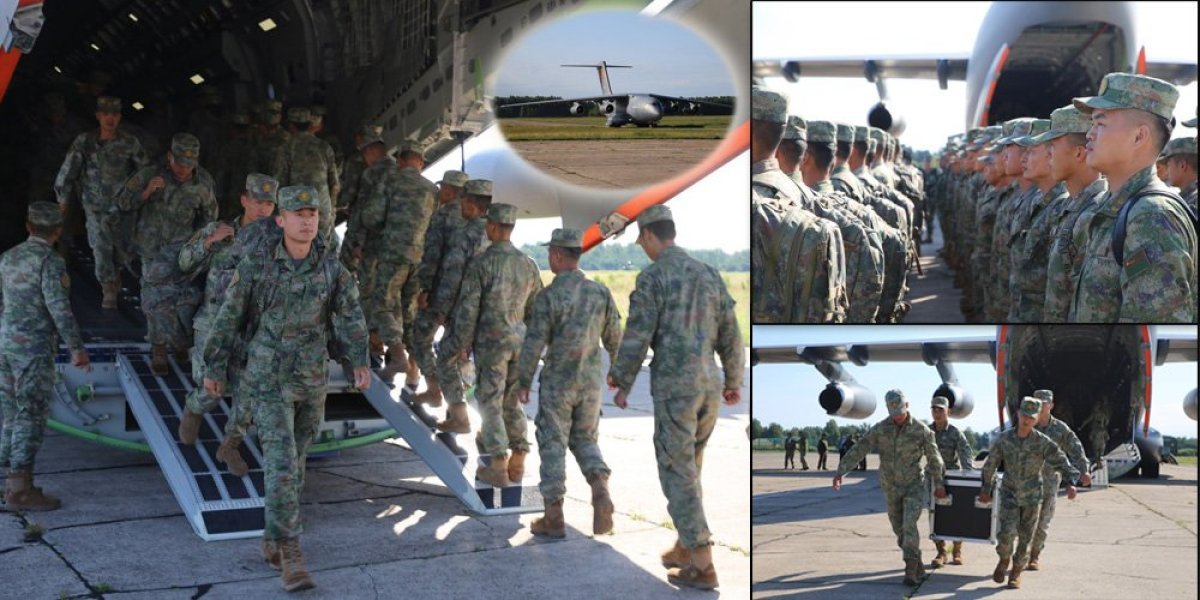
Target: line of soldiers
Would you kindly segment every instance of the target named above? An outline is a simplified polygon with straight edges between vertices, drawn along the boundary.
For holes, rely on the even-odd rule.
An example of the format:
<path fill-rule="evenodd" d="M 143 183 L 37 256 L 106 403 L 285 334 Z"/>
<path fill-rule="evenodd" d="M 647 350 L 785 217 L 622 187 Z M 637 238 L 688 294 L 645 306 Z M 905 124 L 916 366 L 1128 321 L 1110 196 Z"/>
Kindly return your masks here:
<path fill-rule="evenodd" d="M 1173 84 L 1147 76 L 1113 73 L 1106 75 L 1095 97 L 1073 99 L 1072 104 L 1053 111 L 1049 119 L 1021 118 L 967 132 L 961 142 L 954 137 L 942 154 L 939 170 L 930 174 L 930 202 L 935 206 L 947 244 L 945 258 L 956 271 L 956 285 L 963 290 L 962 310 L 969 320 L 983 322 L 1195 322 L 1197 297 L 1196 174 L 1196 137 L 1169 140 L 1178 92 Z M 1181 189 L 1181 197 L 1156 175 L 1156 161 L 1165 165 L 1169 182 Z M 1195 118 L 1183 124 L 1195 128 Z"/>
<path fill-rule="evenodd" d="M 1019 407 L 1019 426 L 1004 431 L 992 444 L 983 468 L 979 502 L 991 503 L 996 468 L 1003 462 L 997 553 L 1000 559 L 993 573 L 994 582 L 1003 583 L 1007 571 L 1009 588 L 1018 588 L 1023 570 L 1039 570 L 1038 558 L 1044 547 L 1063 475 L 1071 482 L 1065 490 L 1070 500 L 1076 496 L 1075 482 L 1091 486 L 1087 460 L 1077 436 L 1064 422 L 1052 416 L 1053 394 L 1050 390 L 1036 390 L 1033 397 L 1024 397 Z M 970 445 L 960 430 L 948 422 L 949 400 L 936 395 L 931 402 L 932 427 L 912 417 L 902 390 L 894 389 L 884 396 L 890 417 L 873 426 L 840 462 L 833 480 L 833 490 L 840 490 L 843 478 L 874 447 L 880 454 L 879 479 L 890 521 L 905 562 L 904 585 L 916 585 L 926 574 L 921 558 L 920 540 L 917 525 L 921 510 L 930 506 L 927 490 L 933 486 L 935 498 L 946 499 L 945 469 L 956 464 L 963 470 L 973 469 Z M 946 546 L 943 540 L 935 540 L 937 555 L 930 564 L 934 570 L 947 564 Z M 954 540 L 950 564 L 963 565 L 962 540 Z M 922 458 L 926 461 L 923 476 L 919 465 Z"/>

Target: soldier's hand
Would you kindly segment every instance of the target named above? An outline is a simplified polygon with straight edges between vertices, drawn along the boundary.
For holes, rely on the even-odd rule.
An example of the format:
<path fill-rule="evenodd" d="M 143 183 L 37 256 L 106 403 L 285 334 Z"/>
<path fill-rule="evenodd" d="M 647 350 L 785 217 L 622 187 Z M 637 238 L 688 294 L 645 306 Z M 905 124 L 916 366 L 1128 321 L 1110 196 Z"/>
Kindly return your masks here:
<path fill-rule="evenodd" d="M 528 404 L 530 397 L 530 390 L 523 388 L 516 391 L 516 396 L 519 402 L 523 404 Z"/>
<path fill-rule="evenodd" d="M 832 486 L 835 491 L 840 491 L 843 477 L 839 475 L 834 477 L 832 482 Z"/>
<path fill-rule="evenodd" d="M 729 406 L 734 406 L 740 402 L 740 389 L 727 389 L 722 392 L 724 403 Z"/>
<path fill-rule="evenodd" d="M 1091 475 L 1085 472 L 1081 476 L 1080 480 L 1081 484 L 1085 487 L 1089 487 L 1093 484 L 1090 476 Z"/>
<path fill-rule="evenodd" d="M 232 227 L 225 223 L 221 223 L 212 234 L 205 239 L 205 248 L 208 249 L 214 244 L 233 235 L 234 231 Z"/>
<path fill-rule="evenodd" d="M 355 387 L 361 391 L 367 390 L 371 384 L 371 380 L 369 367 L 357 367 L 354 369 Z"/>
<path fill-rule="evenodd" d="M 1070 500 L 1074 500 L 1077 494 L 1077 490 L 1074 485 L 1069 485 L 1066 488 L 1067 498 Z"/>
<path fill-rule="evenodd" d="M 165 181 L 162 176 L 156 176 L 151 178 L 143 192 L 142 197 L 146 199 L 155 192 L 165 187 Z"/>
<path fill-rule="evenodd" d="M 946 491 L 944 487 L 937 487 L 934 492 L 934 496 L 939 499 L 945 498 L 947 495 Z"/>
<path fill-rule="evenodd" d="M 427 291 L 421 291 L 419 294 L 417 299 L 419 308 L 424 310 L 429 308 L 429 295 Z"/>
<path fill-rule="evenodd" d="M 85 371 L 90 373 L 92 369 L 91 368 L 90 357 L 85 348 L 72 353 L 72 365 Z"/>
<path fill-rule="evenodd" d="M 607 375 L 607 381 L 608 389 L 611 391 L 617 391 L 617 385 L 612 375 Z"/>
<path fill-rule="evenodd" d="M 980 503 L 987 504 L 991 503 L 992 499 L 990 494 L 985 492 L 981 492 L 978 496 Z"/>
<path fill-rule="evenodd" d="M 626 409 L 628 405 L 627 399 L 628 393 L 623 391 L 618 391 L 614 398 L 614 404 L 618 407 L 622 409 Z"/>
<path fill-rule="evenodd" d="M 205 377 L 203 381 L 203 386 L 206 394 L 207 394 L 211 397 L 220 397 L 223 395 L 222 390 L 223 386 L 221 382 Z"/>

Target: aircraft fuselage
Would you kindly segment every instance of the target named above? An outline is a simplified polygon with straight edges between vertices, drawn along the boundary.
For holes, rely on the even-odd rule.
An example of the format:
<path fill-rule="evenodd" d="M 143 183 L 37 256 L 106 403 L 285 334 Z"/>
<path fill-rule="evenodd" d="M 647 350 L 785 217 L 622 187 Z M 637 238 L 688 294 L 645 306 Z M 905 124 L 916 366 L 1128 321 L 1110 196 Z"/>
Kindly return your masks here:
<path fill-rule="evenodd" d="M 619 127 L 623 125 L 632 123 L 640 127 L 651 126 L 661 120 L 665 112 L 661 102 L 652 96 L 643 94 L 630 94 L 622 105 L 621 102 L 602 104 L 600 108 L 602 112 L 607 112 L 608 116 L 607 125 L 611 127 Z"/>

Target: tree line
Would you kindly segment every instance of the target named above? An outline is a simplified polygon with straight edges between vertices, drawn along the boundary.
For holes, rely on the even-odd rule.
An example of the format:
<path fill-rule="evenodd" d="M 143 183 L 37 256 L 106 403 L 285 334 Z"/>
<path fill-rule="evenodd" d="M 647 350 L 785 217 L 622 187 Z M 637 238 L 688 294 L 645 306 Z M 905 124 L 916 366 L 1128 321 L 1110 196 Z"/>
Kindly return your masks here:
<path fill-rule="evenodd" d="M 570 111 L 571 103 L 556 103 L 536 106 L 528 106 L 503 110 L 503 117 L 521 118 L 540 117 L 540 118 L 572 116 Z M 731 108 L 724 108 L 709 106 L 702 106 L 696 114 L 709 115 L 731 115 L 734 104 L 734 96 L 702 96 L 700 97 L 688 97 L 684 99 L 721 104 Z M 563 100 L 562 96 L 498 96 L 493 99 L 493 103 L 498 113 L 507 105 L 511 104 L 557 100 Z M 586 109 L 583 115 L 590 116 L 602 116 L 598 106 L 594 103 L 585 103 L 582 107 Z"/>
<path fill-rule="evenodd" d="M 751 440 L 761 439 L 765 441 L 752 444 L 755 448 L 782 447 L 783 440 L 789 435 L 795 438 L 803 437 L 807 438 L 809 450 L 815 451 L 817 442 L 823 433 L 832 450 L 843 437 L 855 434 L 865 435 L 872 425 L 865 423 L 854 425 L 839 425 L 831 418 L 823 427 L 811 426 L 801 428 L 797 427 L 786 429 L 780 424 L 772 422 L 764 427 L 758 419 L 753 419 L 751 425 Z M 961 430 L 974 453 L 985 448 L 986 444 L 981 434 L 975 432 L 969 428 Z"/>
<path fill-rule="evenodd" d="M 586 270 L 641 270 L 651 262 L 642 249 L 634 244 L 620 244 L 606 243 L 595 247 L 584 254 L 580 262 L 580 268 Z M 688 250 L 689 255 L 723 272 L 744 272 L 749 270 L 749 249 L 731 253 L 716 249 L 702 250 Z M 520 249 L 533 258 L 541 270 L 549 270 L 548 248 L 544 246 L 526 244 Z"/>

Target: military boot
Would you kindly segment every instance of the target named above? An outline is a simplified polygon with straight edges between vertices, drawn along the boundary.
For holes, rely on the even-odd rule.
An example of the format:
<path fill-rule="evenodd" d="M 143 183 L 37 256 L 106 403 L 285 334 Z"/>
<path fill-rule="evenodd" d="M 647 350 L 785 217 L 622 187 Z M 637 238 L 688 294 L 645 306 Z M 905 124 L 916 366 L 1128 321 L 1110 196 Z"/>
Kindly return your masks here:
<path fill-rule="evenodd" d="M 1007 587 L 1011 589 L 1020 589 L 1020 579 L 1023 568 L 1014 565 L 1010 574 Z"/>
<path fill-rule="evenodd" d="M 11 469 L 6 480 L 5 503 L 5 510 L 12 511 L 29 511 L 36 512 L 56 510 L 61 507 L 61 501 L 54 497 L 43 493 L 41 489 L 33 485 L 33 474 L 31 470 L 16 471 Z"/>
<path fill-rule="evenodd" d="M 691 558 L 691 551 L 686 547 L 677 539 L 674 546 L 661 554 L 661 561 L 664 568 L 683 568 L 690 564 Z"/>
<path fill-rule="evenodd" d="M 185 371 L 190 371 L 190 352 L 186 349 L 176 349 L 174 352 L 174 357 L 177 364 Z"/>
<path fill-rule="evenodd" d="M 1009 560 L 1005 558 L 1006 559 L 1000 559 L 993 573 L 993 581 L 997 583 L 1003 583 L 1005 575 L 1009 565 Z"/>
<path fill-rule="evenodd" d="M 476 475 L 476 479 L 483 481 L 494 487 L 501 488 L 511 485 L 507 479 L 508 467 L 508 459 L 506 455 L 499 456 L 492 456 L 488 466 L 478 469 Z"/>
<path fill-rule="evenodd" d="M 198 432 L 203 420 L 203 415 L 194 413 L 185 407 L 183 412 L 183 416 L 178 427 L 178 434 L 180 442 L 188 445 L 195 444 L 198 438 Z"/>
<path fill-rule="evenodd" d="M 420 369 L 414 357 L 410 354 L 408 358 L 405 381 L 405 386 L 411 393 L 415 393 L 420 380 Z"/>
<path fill-rule="evenodd" d="M 944 541 L 937 540 L 939 541 L 935 541 L 935 546 L 937 550 L 937 553 L 931 564 L 932 568 L 936 569 L 942 567 L 946 561 L 946 554 Z"/>
<path fill-rule="evenodd" d="M 916 561 L 916 576 L 918 580 L 920 580 L 926 577 L 927 573 L 925 570 L 923 562 L 919 558 Z"/>
<path fill-rule="evenodd" d="M 303 562 L 303 557 L 298 537 L 279 540 L 278 546 L 281 570 L 280 578 L 283 589 L 289 592 L 313 588 L 315 584 L 307 572 Z"/>
<path fill-rule="evenodd" d="M 392 345 L 388 349 L 384 368 L 379 371 L 379 377 L 389 384 L 397 374 L 406 372 L 408 368 L 408 357 L 403 345 Z"/>
<path fill-rule="evenodd" d="M 244 476 L 248 471 L 248 466 L 240 455 L 239 449 L 242 442 L 242 438 L 235 436 L 226 436 L 216 451 L 216 459 L 226 464 L 230 473 L 239 477 Z"/>
<path fill-rule="evenodd" d="M 920 561 L 911 559 L 905 559 L 905 572 L 903 582 L 904 585 L 913 586 L 917 585 L 917 567 Z"/>
<path fill-rule="evenodd" d="M 260 548 L 263 560 L 274 570 L 281 570 L 280 550 L 275 542 L 264 537 L 261 541 Z"/>
<path fill-rule="evenodd" d="M 470 425 L 467 413 L 467 408 L 465 402 L 462 403 L 452 404 L 448 407 L 446 420 L 435 424 L 439 430 L 450 433 L 470 433 Z"/>
<path fill-rule="evenodd" d="M 102 309 L 113 310 L 118 308 L 118 295 L 120 288 L 120 281 L 110 281 L 102 283 Z"/>
<path fill-rule="evenodd" d="M 691 560 L 687 566 L 680 568 L 673 568 L 668 571 L 668 581 L 674 585 L 702 589 L 713 589 L 719 586 L 711 556 L 711 545 L 705 545 L 691 550 Z"/>
<path fill-rule="evenodd" d="M 164 344 L 152 344 L 151 370 L 155 376 L 166 376 L 168 372 L 167 350 Z"/>
<path fill-rule="evenodd" d="M 427 391 L 417 394 L 413 398 L 413 402 L 420 404 L 426 404 L 432 407 L 440 407 L 443 402 L 443 398 L 439 383 L 435 376 L 428 374 L 425 377 L 427 385 Z"/>
<path fill-rule="evenodd" d="M 964 563 L 962 556 L 962 541 L 956 541 L 953 545 L 952 560 L 952 564 L 957 565 L 963 565 Z"/>
<path fill-rule="evenodd" d="M 541 536 L 546 536 L 559 539 L 565 538 L 565 525 L 563 513 L 563 501 L 560 500 L 554 503 L 546 505 L 544 515 L 534 520 L 531 526 L 531 531 L 534 535 Z"/>
<path fill-rule="evenodd" d="M 587 480 L 592 489 L 593 523 L 593 534 L 598 535 L 609 533 L 613 530 L 613 516 L 614 506 L 607 487 L 608 473 L 596 472 L 587 476 Z"/>
<path fill-rule="evenodd" d="M 528 451 L 521 450 L 513 450 L 509 459 L 507 469 L 507 476 L 510 482 L 519 483 L 523 481 L 524 467 L 524 461 Z"/>
<path fill-rule="evenodd" d="M 1034 550 L 1031 554 L 1029 561 L 1026 566 L 1026 569 L 1032 571 L 1036 571 L 1040 568 L 1038 564 L 1039 552 Z"/>

